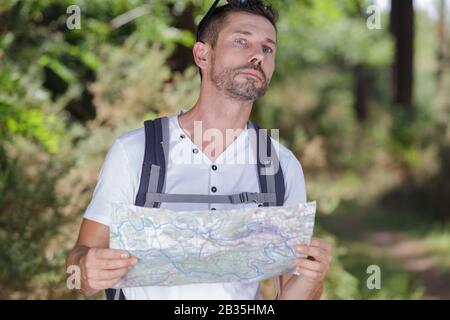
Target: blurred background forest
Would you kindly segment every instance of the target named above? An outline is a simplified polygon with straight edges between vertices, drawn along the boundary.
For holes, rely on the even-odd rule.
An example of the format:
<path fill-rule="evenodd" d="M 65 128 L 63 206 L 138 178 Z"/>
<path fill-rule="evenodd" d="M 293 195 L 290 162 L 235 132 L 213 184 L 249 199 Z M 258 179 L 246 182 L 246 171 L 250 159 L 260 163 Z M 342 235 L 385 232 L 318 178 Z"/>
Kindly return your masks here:
<path fill-rule="evenodd" d="M 309 199 L 318 201 L 317 233 L 335 244 L 335 259 L 326 283 L 323 299 L 429 299 L 450 298 L 450 34 L 450 0 L 394 0 L 390 1 L 340 0 L 272 0 L 271 4 L 279 11 L 277 67 L 269 92 L 254 107 L 252 118 L 265 128 L 279 128 L 281 141 L 295 153 L 303 165 Z M 65 257 L 75 241 L 82 215 L 90 200 L 104 156 L 118 135 L 142 126 L 143 120 L 174 113 L 194 105 L 200 81 L 191 53 L 196 25 L 213 1 L 187 0 L 66 0 L 0 0 L 0 299 L 82 298 L 65 288 Z M 368 265 L 378 265 L 381 269 L 381 290 L 369 290 L 366 285 Z M 66 25 L 68 6 L 77 4 L 81 10 L 80 29 L 69 30 Z M 381 29 L 369 29 L 367 7 L 375 3 L 381 10 Z M 265 282 L 263 289 L 268 298 L 271 293 L 271 282 Z"/>

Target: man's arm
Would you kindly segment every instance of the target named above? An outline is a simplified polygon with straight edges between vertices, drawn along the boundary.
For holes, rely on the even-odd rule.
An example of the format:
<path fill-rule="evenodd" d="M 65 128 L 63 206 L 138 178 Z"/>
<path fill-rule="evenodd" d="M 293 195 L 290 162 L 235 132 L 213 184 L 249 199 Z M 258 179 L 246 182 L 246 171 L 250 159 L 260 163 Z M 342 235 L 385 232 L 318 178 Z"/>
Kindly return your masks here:
<path fill-rule="evenodd" d="M 132 267 L 137 261 L 137 259 L 124 250 L 109 249 L 109 227 L 105 225 L 87 219 L 83 219 L 76 245 L 69 253 L 66 263 L 66 267 L 73 265 L 79 266 L 81 271 L 81 287 L 78 291 L 87 296 L 95 294 L 100 291 L 114 286 Z"/>
<path fill-rule="evenodd" d="M 307 256 L 309 258 L 300 258 L 296 259 L 297 266 L 296 271 L 301 275 L 297 276 L 291 273 L 281 275 L 280 280 L 280 285 L 281 289 L 276 299 L 287 300 L 311 300 L 320 299 L 323 289 L 323 282 L 332 260 L 331 245 L 323 240 L 317 238 L 313 238 L 310 246 L 297 246 L 296 251 Z"/>

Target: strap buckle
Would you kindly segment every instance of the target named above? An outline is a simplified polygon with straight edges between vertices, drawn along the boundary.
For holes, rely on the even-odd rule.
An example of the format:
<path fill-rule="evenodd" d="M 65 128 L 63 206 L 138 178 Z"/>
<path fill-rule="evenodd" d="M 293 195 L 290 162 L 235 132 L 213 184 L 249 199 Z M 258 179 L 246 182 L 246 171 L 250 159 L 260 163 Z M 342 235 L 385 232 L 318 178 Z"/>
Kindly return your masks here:
<path fill-rule="evenodd" d="M 258 194 L 256 193 L 243 192 L 239 194 L 239 198 L 242 204 L 243 203 L 251 203 L 249 202 L 259 203 Z"/>

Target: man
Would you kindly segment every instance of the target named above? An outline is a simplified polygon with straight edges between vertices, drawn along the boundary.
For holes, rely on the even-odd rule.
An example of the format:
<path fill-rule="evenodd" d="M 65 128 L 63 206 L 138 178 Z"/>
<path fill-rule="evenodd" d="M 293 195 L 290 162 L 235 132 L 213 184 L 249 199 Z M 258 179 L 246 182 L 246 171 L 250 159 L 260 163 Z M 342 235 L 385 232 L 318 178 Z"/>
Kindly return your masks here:
<path fill-rule="evenodd" d="M 170 154 L 178 154 L 175 150 L 191 156 L 191 162 L 178 163 L 175 155 L 170 158 L 167 170 L 166 193 L 231 194 L 244 191 L 259 192 L 259 187 L 253 163 L 240 164 L 227 163 L 226 159 L 234 159 L 249 151 L 247 123 L 255 100 L 264 95 L 274 72 L 277 34 L 274 12 L 260 1 L 242 1 L 238 4 L 231 3 L 217 8 L 217 1 L 199 26 L 198 39 L 193 49 L 194 58 L 202 77 L 199 99 L 193 107 L 169 118 L 170 128 Z M 142 128 L 119 137 L 109 151 L 101 170 L 93 198 L 85 214 L 76 245 L 69 255 L 66 264 L 80 266 L 82 275 L 80 292 L 89 295 L 114 286 L 133 266 L 138 260 L 126 252 L 109 248 L 109 227 L 112 202 L 133 204 L 139 184 L 144 151 L 145 136 Z M 315 237 L 309 246 L 295 246 L 296 251 L 309 258 L 297 258 L 296 274 L 281 274 L 277 299 L 317 299 L 321 296 L 323 280 L 331 261 L 331 249 L 329 244 Z M 259 283 L 235 283 L 196 284 L 179 286 L 127 288 L 123 289 L 126 299 L 259 299 Z M 306 193 L 303 173 L 300 164 L 291 151 L 272 139 L 284 174 L 286 191 L 283 205 L 289 205 L 306 202 Z M 161 207 L 173 210 L 208 210 L 236 208 L 228 204 L 162 203 Z M 199 124 L 205 132 L 214 132 L 208 139 L 194 127 Z M 238 133 L 230 140 L 226 133 L 231 129 Z M 251 207 L 257 204 L 248 204 L 241 207 Z"/>

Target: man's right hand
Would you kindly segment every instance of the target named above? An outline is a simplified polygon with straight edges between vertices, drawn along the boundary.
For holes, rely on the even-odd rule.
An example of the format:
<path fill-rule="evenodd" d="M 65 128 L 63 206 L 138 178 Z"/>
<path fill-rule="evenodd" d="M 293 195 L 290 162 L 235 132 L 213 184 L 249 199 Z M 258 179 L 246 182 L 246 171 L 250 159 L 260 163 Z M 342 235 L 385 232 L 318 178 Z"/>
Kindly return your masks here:
<path fill-rule="evenodd" d="M 114 287 L 119 281 L 137 262 L 137 258 L 130 255 L 127 251 L 115 249 L 109 249 L 109 236 L 110 232 L 108 226 L 88 219 L 83 219 L 77 242 L 69 254 L 66 262 L 66 266 L 76 265 L 80 267 L 81 275 L 79 292 L 87 296 L 93 295 L 102 290 Z"/>
<path fill-rule="evenodd" d="M 85 248 L 85 254 L 82 254 L 79 261 L 79 265 L 81 270 L 82 284 L 82 291 L 87 292 L 95 292 L 114 287 L 125 274 L 137 263 L 138 259 L 135 257 L 130 255 L 127 251 L 115 249 L 103 248 Z"/>

